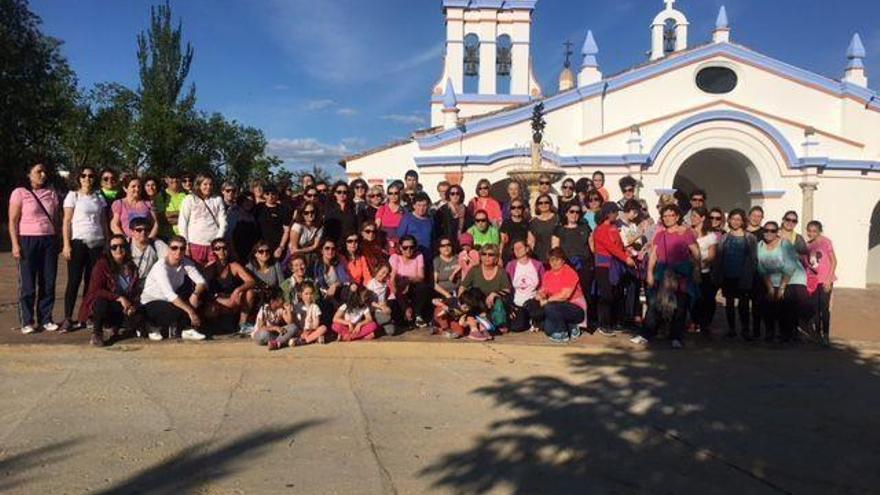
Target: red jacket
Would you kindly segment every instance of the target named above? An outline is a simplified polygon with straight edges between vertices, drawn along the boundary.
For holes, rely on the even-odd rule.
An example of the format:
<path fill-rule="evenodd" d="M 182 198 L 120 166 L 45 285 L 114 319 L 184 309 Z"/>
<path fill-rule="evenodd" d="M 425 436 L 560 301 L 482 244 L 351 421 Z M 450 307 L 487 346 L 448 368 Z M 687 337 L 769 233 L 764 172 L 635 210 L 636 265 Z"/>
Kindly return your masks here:
<path fill-rule="evenodd" d="M 612 224 L 605 222 L 598 226 L 593 235 L 596 256 L 613 257 L 617 258 L 624 263 L 629 257 L 623 245 L 619 230 Z"/>
<path fill-rule="evenodd" d="M 137 303 L 140 291 L 139 286 L 139 277 L 138 270 L 133 266 L 133 278 L 128 290 L 121 294 L 117 289 L 117 282 L 106 259 L 102 257 L 97 262 L 92 270 L 87 293 L 81 304 L 78 316 L 78 321 L 83 322 L 87 321 L 91 316 L 95 301 L 99 299 L 104 299 L 115 302 L 120 295 L 124 296 L 133 303 Z"/>

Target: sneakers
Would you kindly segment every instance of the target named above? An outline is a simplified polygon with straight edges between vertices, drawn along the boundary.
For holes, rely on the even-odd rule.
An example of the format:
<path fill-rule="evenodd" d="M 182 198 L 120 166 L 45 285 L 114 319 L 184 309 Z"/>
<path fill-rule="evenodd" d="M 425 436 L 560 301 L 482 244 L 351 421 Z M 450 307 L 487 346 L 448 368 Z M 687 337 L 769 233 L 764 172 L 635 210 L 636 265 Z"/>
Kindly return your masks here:
<path fill-rule="evenodd" d="M 570 341 L 574 341 L 578 339 L 582 336 L 582 331 L 580 327 L 575 327 L 571 330 L 570 335 Z"/>
<path fill-rule="evenodd" d="M 31 334 L 36 332 L 36 327 L 33 325 L 26 325 L 20 328 L 21 332 L 21 333 L 26 335 Z"/>
<path fill-rule="evenodd" d="M 70 320 L 71 319 L 64 319 L 60 327 L 60 333 L 67 333 L 74 330 L 78 327 L 78 323 Z"/>
<path fill-rule="evenodd" d="M 90 344 L 95 347 L 104 347 L 106 344 L 102 337 L 100 335 L 94 334 L 93 334 L 90 339 Z"/>
<path fill-rule="evenodd" d="M 549 339 L 552 343 L 561 344 L 568 343 L 570 340 L 568 336 L 564 334 L 558 333 L 560 334 L 554 334 L 549 337 Z"/>
<path fill-rule="evenodd" d="M 473 331 L 468 334 L 467 338 L 471 340 L 478 341 L 487 341 L 492 340 L 492 336 L 487 332 L 483 330 L 476 330 L 478 331 Z"/>
<path fill-rule="evenodd" d="M 272 340 L 268 342 L 267 347 L 269 351 L 273 351 L 281 349 L 281 343 L 277 340 Z"/>
<path fill-rule="evenodd" d="M 415 321 L 415 326 L 418 328 L 424 328 L 428 326 L 427 322 L 420 316 L 416 316 Z"/>
<path fill-rule="evenodd" d="M 443 331 L 442 335 L 446 338 L 452 340 L 460 338 L 460 335 L 457 334 L 448 330 L 444 331 Z"/>
<path fill-rule="evenodd" d="M 194 329 L 186 329 L 181 332 L 181 338 L 184 340 L 201 341 L 206 339 L 206 335 L 203 334 Z"/>
<path fill-rule="evenodd" d="M 53 322 L 49 322 L 43 325 L 43 328 L 45 331 L 54 332 L 56 331 L 61 327 Z"/>
<path fill-rule="evenodd" d="M 681 349 L 683 348 L 683 344 L 680 340 L 676 339 L 673 339 L 671 343 L 673 349 Z"/>
<path fill-rule="evenodd" d="M 241 324 L 240 323 L 238 333 L 244 335 L 250 335 L 254 332 L 255 328 L 254 324 L 248 323 L 246 322 Z"/>
<path fill-rule="evenodd" d="M 162 341 L 163 339 L 162 333 L 157 330 L 153 330 L 155 331 L 150 331 L 148 335 L 149 340 L 154 341 Z"/>
<path fill-rule="evenodd" d="M 647 345 L 649 341 L 644 337 L 639 335 L 630 339 L 630 342 L 637 345 Z"/>
<path fill-rule="evenodd" d="M 606 329 L 604 328 L 600 328 L 596 331 L 602 336 L 612 338 L 616 336 L 616 335 L 615 331 Z"/>

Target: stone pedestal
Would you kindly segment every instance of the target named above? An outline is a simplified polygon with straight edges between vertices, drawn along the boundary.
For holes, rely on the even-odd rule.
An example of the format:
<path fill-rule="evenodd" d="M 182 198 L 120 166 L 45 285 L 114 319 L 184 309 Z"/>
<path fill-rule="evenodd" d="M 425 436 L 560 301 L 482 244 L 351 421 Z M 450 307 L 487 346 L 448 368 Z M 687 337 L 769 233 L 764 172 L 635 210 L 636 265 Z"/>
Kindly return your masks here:
<path fill-rule="evenodd" d="M 814 182 L 804 182 L 798 185 L 802 188 L 802 203 L 801 222 L 802 228 L 806 227 L 807 223 L 814 220 L 814 193 L 818 188 L 818 184 Z"/>

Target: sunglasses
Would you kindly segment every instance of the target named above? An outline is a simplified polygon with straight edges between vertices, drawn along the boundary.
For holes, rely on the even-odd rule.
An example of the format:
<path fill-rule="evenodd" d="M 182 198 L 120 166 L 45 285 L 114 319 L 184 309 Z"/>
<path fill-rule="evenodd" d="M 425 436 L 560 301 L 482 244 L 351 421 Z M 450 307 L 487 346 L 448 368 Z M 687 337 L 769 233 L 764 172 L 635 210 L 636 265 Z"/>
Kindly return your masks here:
<path fill-rule="evenodd" d="M 488 219 L 486 218 L 478 218 L 474 220 L 476 221 L 474 222 L 479 223 L 487 223 L 488 221 Z"/>
<path fill-rule="evenodd" d="M 539 205 L 551 205 L 551 202 L 547 201 L 540 201 L 535 204 Z"/>
<path fill-rule="evenodd" d="M 188 183 L 192 182 L 192 179 L 188 178 L 185 178 L 183 179 L 182 180 L 183 183 Z"/>
<path fill-rule="evenodd" d="M 109 249 L 112 251 L 123 250 L 127 247 L 126 246 L 125 244 L 111 244 Z"/>
<path fill-rule="evenodd" d="M 448 243 L 443 243 L 439 244 L 439 247 L 443 248 L 444 247 L 452 247 L 452 244 Z"/>
<path fill-rule="evenodd" d="M 303 211 L 303 215 L 306 216 L 311 216 L 315 215 L 315 210 L 305 210 L 307 211 Z"/>
<path fill-rule="evenodd" d="M 132 229 L 133 232 L 142 233 L 146 232 L 146 228 L 142 227 L 140 227 Z"/>
<path fill-rule="evenodd" d="M 588 202 L 601 202 L 601 198 L 593 197 L 588 199 Z"/>
<path fill-rule="evenodd" d="M 211 249 L 215 252 L 227 251 L 227 246 L 223 245 L 217 245 L 219 246 L 215 246 Z"/>
<path fill-rule="evenodd" d="M 364 234 L 374 234 L 375 232 L 375 230 L 371 229 L 366 229 L 361 232 Z"/>
<path fill-rule="evenodd" d="M 715 221 L 720 221 L 724 219 L 720 216 L 710 216 L 710 220 Z"/>
<path fill-rule="evenodd" d="M 509 208 L 512 210 L 523 210 L 524 208 L 524 206 L 522 205 L 513 205 Z"/>
<path fill-rule="evenodd" d="M 798 222 L 798 219 L 794 218 L 784 218 L 784 220 L 785 222 L 796 223 Z"/>
<path fill-rule="evenodd" d="M 382 197 L 382 195 L 380 194 L 369 194 L 368 197 L 371 198 Z"/>
<path fill-rule="evenodd" d="M 338 190 L 334 191 L 335 194 L 339 194 L 340 195 L 344 194 L 348 194 L 348 191 L 346 190 Z"/>
<path fill-rule="evenodd" d="M 336 247 L 334 246 L 325 246 L 323 249 L 323 251 L 335 251 L 336 249 Z"/>
<path fill-rule="evenodd" d="M 692 200 L 690 201 L 695 202 L 705 202 L 705 198 L 699 197 L 695 197 L 690 199 Z"/>
<path fill-rule="evenodd" d="M 228 188 L 230 189 L 224 189 L 223 192 L 226 193 L 234 193 L 235 191 L 235 189 L 234 189 Z"/>
<path fill-rule="evenodd" d="M 572 190 L 573 188 L 573 186 L 571 185 L 563 185 L 561 188 L 564 190 Z"/>
<path fill-rule="evenodd" d="M 304 195 L 304 197 L 309 198 L 313 198 L 315 195 L 315 193 L 308 193 Z"/>
<path fill-rule="evenodd" d="M 489 190 L 489 187 L 487 186 L 481 186 L 477 189 L 480 190 Z"/>
<path fill-rule="evenodd" d="M 399 196 L 400 193 L 398 192 L 389 192 L 388 195 L 391 196 Z"/>
<path fill-rule="evenodd" d="M 357 185 L 353 187 L 355 188 L 353 189 L 358 190 L 362 190 L 366 189 L 366 187 L 362 185 Z"/>
<path fill-rule="evenodd" d="M 633 192 L 636 190 L 633 188 L 626 188 L 622 190 L 624 191 L 622 192 L 627 193 Z"/>
<path fill-rule="evenodd" d="M 481 253 L 481 256 L 488 257 L 496 257 L 497 255 L 497 253 L 491 252 L 484 252 L 486 253 Z"/>
<path fill-rule="evenodd" d="M 346 242 L 348 244 L 355 244 L 359 242 L 359 239 L 347 239 Z"/>
<path fill-rule="evenodd" d="M 547 181 L 541 181 L 540 180 L 539 185 L 551 185 L 551 182 Z"/>
<path fill-rule="evenodd" d="M 114 180 L 114 178 L 110 176 L 105 176 L 100 179 L 104 182 L 109 182 L 113 180 Z"/>
<path fill-rule="evenodd" d="M 185 246 L 183 245 L 171 245 L 170 247 L 169 245 L 169 250 L 174 251 L 181 251 L 185 250 Z"/>
<path fill-rule="evenodd" d="M 96 177 L 95 174 L 89 174 L 85 173 L 80 175 L 80 178 L 90 179 L 94 179 Z"/>
<path fill-rule="evenodd" d="M 266 254 L 270 253 L 270 250 L 266 248 L 261 248 L 255 251 L 258 254 Z"/>
<path fill-rule="evenodd" d="M 580 210 L 570 210 L 566 213 L 571 214 L 579 214 L 581 213 Z"/>
<path fill-rule="evenodd" d="M 764 234 L 775 234 L 779 231 L 776 229 L 765 229 L 764 232 Z"/>
<path fill-rule="evenodd" d="M 401 250 L 407 251 L 415 249 L 415 245 L 401 245 Z"/>
<path fill-rule="evenodd" d="M 461 192 L 457 191 L 450 191 L 449 194 L 451 196 L 461 196 L 462 194 Z"/>

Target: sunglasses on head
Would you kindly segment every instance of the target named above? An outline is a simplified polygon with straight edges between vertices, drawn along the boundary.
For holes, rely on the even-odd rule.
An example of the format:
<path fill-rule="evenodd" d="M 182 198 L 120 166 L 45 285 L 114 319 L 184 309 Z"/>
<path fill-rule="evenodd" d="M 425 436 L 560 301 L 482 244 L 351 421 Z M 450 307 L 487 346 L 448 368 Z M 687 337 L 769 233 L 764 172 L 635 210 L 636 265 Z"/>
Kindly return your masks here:
<path fill-rule="evenodd" d="M 170 245 L 169 248 L 172 251 L 180 251 L 185 250 L 185 245 L 182 245 L 177 244 L 173 245 Z"/>
<path fill-rule="evenodd" d="M 125 244 L 111 244 L 110 246 L 110 250 L 112 251 L 123 250 L 127 247 L 126 246 Z"/>

